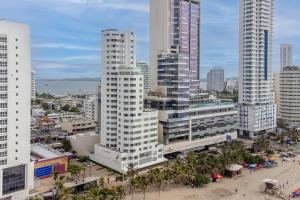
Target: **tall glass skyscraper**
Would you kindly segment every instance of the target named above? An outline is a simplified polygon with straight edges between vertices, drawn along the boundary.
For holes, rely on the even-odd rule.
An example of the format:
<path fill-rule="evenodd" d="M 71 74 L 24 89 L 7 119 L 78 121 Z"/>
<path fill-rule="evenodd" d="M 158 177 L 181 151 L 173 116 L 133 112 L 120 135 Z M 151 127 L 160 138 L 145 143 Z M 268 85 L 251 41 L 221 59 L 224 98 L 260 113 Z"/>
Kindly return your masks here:
<path fill-rule="evenodd" d="M 274 102 L 272 91 L 272 48 L 274 0 L 240 0 L 240 68 L 239 81 L 240 85 L 239 92 L 239 134 L 242 136 L 252 138 L 264 133 L 267 130 L 276 127 L 276 106 Z"/>
<path fill-rule="evenodd" d="M 199 44 L 200 38 L 200 0 L 151 0 L 151 31 L 150 35 L 151 43 L 150 82 L 152 91 L 157 89 L 159 80 L 158 80 L 158 57 L 160 53 L 182 54 L 178 57 L 185 57 L 188 59 L 185 63 L 184 70 L 188 70 L 188 76 L 186 80 L 189 86 L 189 92 L 190 96 L 196 95 L 199 90 L 199 70 L 200 56 L 199 57 L 200 48 Z"/>

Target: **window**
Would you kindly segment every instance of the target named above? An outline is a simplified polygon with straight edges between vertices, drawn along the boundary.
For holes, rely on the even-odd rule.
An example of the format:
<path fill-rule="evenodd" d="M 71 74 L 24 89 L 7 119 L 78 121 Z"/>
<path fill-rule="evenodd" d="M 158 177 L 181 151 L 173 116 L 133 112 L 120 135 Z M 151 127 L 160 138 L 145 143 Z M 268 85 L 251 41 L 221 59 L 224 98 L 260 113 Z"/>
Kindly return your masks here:
<path fill-rule="evenodd" d="M 3 195 L 5 195 L 18 191 L 24 190 L 25 188 L 25 165 L 21 165 L 19 166 L 3 169 L 3 182 L 2 189 Z"/>

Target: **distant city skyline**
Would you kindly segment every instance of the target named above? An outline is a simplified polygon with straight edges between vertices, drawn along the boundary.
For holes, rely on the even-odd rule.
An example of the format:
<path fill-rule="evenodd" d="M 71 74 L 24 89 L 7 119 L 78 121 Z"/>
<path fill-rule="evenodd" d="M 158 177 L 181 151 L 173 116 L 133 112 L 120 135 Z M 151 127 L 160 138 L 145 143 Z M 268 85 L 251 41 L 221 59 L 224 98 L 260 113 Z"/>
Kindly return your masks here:
<path fill-rule="evenodd" d="M 31 26 L 32 61 L 33 67 L 37 72 L 37 79 L 68 78 L 77 78 L 100 77 L 100 42 L 99 37 L 101 29 L 109 28 L 130 29 L 136 33 L 137 43 L 137 60 L 149 63 L 149 0 L 43 0 L 43 3 L 39 0 L 11 0 L 2 2 L 0 9 L 1 17 L 6 19 L 28 24 Z M 238 76 L 238 67 L 239 0 L 201 0 L 201 41 L 200 45 L 201 49 L 200 53 L 201 57 L 200 72 L 201 78 L 204 78 L 208 71 L 216 66 L 225 69 L 225 77 L 234 77 Z M 300 16 L 297 9 L 300 5 L 299 0 L 289 0 L 288 4 L 285 0 L 276 0 L 275 5 L 275 17 L 274 44 L 273 48 L 274 54 L 273 65 L 273 69 L 278 71 L 280 67 L 280 43 L 290 43 L 294 48 L 294 62 L 296 65 L 300 63 L 300 44 L 296 41 L 300 38 L 299 23 L 297 20 Z"/>

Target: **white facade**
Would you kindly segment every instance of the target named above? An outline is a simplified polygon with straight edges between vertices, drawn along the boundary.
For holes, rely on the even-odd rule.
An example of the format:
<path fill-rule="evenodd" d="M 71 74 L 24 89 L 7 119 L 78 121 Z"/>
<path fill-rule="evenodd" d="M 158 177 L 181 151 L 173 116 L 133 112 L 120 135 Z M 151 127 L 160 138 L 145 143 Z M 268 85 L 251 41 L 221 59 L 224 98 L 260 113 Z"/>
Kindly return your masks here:
<path fill-rule="evenodd" d="M 36 99 L 36 73 L 33 69 L 31 72 L 31 99 L 34 100 Z"/>
<path fill-rule="evenodd" d="M 272 88 L 272 52 L 273 18 L 274 0 L 240 0 L 240 55 L 239 106 L 240 113 L 239 124 L 240 135 L 251 138 L 263 133 L 266 130 L 276 127 L 276 108 L 273 97 Z"/>
<path fill-rule="evenodd" d="M 94 145 L 99 143 L 100 141 L 100 139 L 99 134 L 94 133 L 96 132 L 90 132 L 88 133 L 81 133 L 70 136 L 67 137 L 67 138 L 70 142 L 72 146 L 72 149 L 76 151 L 78 155 L 83 156 L 89 156 L 93 151 L 94 153 Z"/>
<path fill-rule="evenodd" d="M 286 67 L 280 72 L 279 99 L 279 117 L 284 120 L 288 124 L 300 127 L 300 67 L 292 66 L 290 67 Z"/>
<path fill-rule="evenodd" d="M 207 75 L 207 90 L 210 91 L 223 92 L 225 88 L 224 81 L 224 70 L 222 69 L 213 69 L 209 71 Z"/>
<path fill-rule="evenodd" d="M 149 82 L 149 67 L 147 63 L 142 62 L 138 62 L 137 65 L 137 67 L 141 72 L 144 76 L 144 92 L 150 91 L 148 90 L 150 89 Z"/>
<path fill-rule="evenodd" d="M 151 9 L 150 16 L 150 87 L 151 91 L 155 91 L 157 89 L 158 79 L 157 81 L 158 75 L 158 55 L 162 52 L 169 52 L 171 47 L 171 36 L 170 31 L 171 33 L 170 18 L 170 7 L 171 5 L 169 0 L 150 0 L 150 11 Z"/>
<path fill-rule="evenodd" d="M 95 95 L 91 96 L 87 96 L 85 100 L 84 101 L 83 106 L 83 110 L 86 118 L 92 121 L 97 122 L 98 122 L 98 97 Z"/>
<path fill-rule="evenodd" d="M 143 99 L 144 95 L 144 85 L 143 74 L 136 68 L 135 53 L 135 40 L 133 32 L 120 32 L 116 30 L 106 30 L 102 32 L 102 59 L 103 65 L 101 83 L 101 123 L 100 136 L 101 134 L 100 144 L 95 145 L 95 152 L 89 157 L 93 160 L 120 172 L 126 172 L 129 164 L 133 164 L 135 168 L 141 168 L 156 164 L 164 161 L 162 145 L 158 145 L 158 134 L 157 111 L 145 111 Z"/>
<path fill-rule="evenodd" d="M 24 199 L 28 196 L 29 192 L 33 185 L 33 167 L 30 161 L 30 122 L 31 118 L 30 114 L 31 100 L 31 80 L 30 30 L 28 26 L 26 25 L 0 20 L 0 107 L 0 199 L 5 198 L 20 200 Z"/>
<path fill-rule="evenodd" d="M 281 60 L 280 58 L 281 65 L 281 69 L 283 69 L 285 67 L 294 65 L 293 64 L 293 60 L 292 62 L 293 56 L 292 46 L 289 44 L 281 44 L 280 48 L 280 52 L 281 58 L 280 56 Z"/>

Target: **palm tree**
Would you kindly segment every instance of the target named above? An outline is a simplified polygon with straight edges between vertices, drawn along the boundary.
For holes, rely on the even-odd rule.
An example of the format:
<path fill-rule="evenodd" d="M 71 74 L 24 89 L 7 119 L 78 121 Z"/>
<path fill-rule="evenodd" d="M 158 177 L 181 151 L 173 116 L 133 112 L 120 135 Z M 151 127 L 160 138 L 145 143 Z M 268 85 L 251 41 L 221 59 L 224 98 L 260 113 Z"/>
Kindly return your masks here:
<path fill-rule="evenodd" d="M 145 200 L 145 196 L 147 187 L 149 186 L 149 182 L 148 179 L 146 175 L 140 175 L 142 176 L 138 176 L 135 178 L 136 180 L 137 187 L 143 192 L 144 200 Z"/>
<path fill-rule="evenodd" d="M 163 182 L 166 186 L 167 188 L 167 186 L 170 182 L 174 180 L 175 176 L 175 175 L 172 169 L 168 167 L 166 168 L 162 171 Z M 160 190 L 160 188 L 158 189 Z M 160 193 L 160 191 L 158 192 Z"/>
<path fill-rule="evenodd" d="M 104 188 L 105 184 L 104 176 L 103 178 L 102 176 L 99 180 L 99 186 L 102 188 Z"/>
<path fill-rule="evenodd" d="M 134 165 L 132 163 L 130 164 L 129 165 L 127 171 L 127 177 L 130 178 L 134 178 L 137 174 L 138 176 L 138 171 L 134 169 Z"/>
<path fill-rule="evenodd" d="M 137 183 L 135 178 L 130 178 L 129 181 L 129 194 L 130 192 L 132 196 L 132 200 L 133 200 L 134 193 L 137 185 Z"/>
<path fill-rule="evenodd" d="M 70 200 L 72 196 L 71 193 L 71 189 L 67 188 L 64 187 L 64 184 L 62 179 L 61 179 L 55 183 L 56 189 L 55 199 L 60 200 Z"/>
<path fill-rule="evenodd" d="M 115 187 L 113 192 L 114 196 L 114 198 L 112 199 L 117 200 L 121 200 L 125 199 L 126 193 L 123 186 L 118 186 L 116 187 Z"/>
<path fill-rule="evenodd" d="M 197 163 L 197 158 L 195 153 L 193 152 L 189 152 L 186 157 L 185 159 L 186 161 L 187 168 L 190 172 L 192 174 L 196 173 Z"/>
<path fill-rule="evenodd" d="M 87 199 L 90 200 L 98 200 L 100 195 L 100 188 L 96 186 L 89 188 L 87 195 Z"/>
<path fill-rule="evenodd" d="M 69 168 L 68 169 L 68 170 L 72 177 L 76 184 L 78 181 L 78 176 L 81 172 L 83 169 L 81 166 L 74 164 L 70 164 Z"/>

